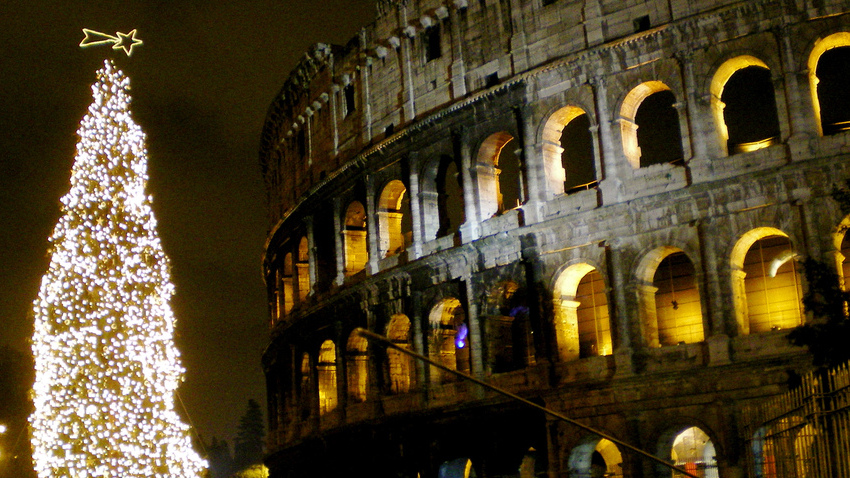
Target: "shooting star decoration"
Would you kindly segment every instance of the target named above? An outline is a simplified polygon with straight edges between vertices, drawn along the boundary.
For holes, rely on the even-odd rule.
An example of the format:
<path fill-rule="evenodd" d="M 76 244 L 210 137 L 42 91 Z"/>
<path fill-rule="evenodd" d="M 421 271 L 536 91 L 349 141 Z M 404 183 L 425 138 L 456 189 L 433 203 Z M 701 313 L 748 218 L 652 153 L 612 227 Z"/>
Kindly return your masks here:
<path fill-rule="evenodd" d="M 85 37 L 78 46 L 85 48 L 86 47 L 106 44 L 111 43 L 114 50 L 123 49 L 127 56 L 131 56 L 134 47 L 139 46 L 143 44 L 142 40 L 136 38 L 136 28 L 127 33 L 116 32 L 116 36 L 107 34 L 84 28 L 83 31 Z"/>

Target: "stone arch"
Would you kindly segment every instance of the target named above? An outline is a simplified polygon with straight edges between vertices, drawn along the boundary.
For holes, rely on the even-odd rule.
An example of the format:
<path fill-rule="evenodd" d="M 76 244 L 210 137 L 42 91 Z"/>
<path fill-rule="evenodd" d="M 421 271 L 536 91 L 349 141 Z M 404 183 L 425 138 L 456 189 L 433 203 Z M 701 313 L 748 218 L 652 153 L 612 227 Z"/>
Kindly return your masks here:
<path fill-rule="evenodd" d="M 623 457 L 617 445 L 609 440 L 596 436 L 583 438 L 578 445 L 571 450 L 568 463 L 569 469 L 569 477 L 574 478 L 623 478 Z"/>
<path fill-rule="evenodd" d="M 672 246 L 662 246 L 651 251 L 643 258 L 638 267 L 638 284 L 639 306 L 646 344 L 652 347 L 701 342 L 705 336 L 705 327 L 702 315 L 699 288 L 693 263 L 683 250 Z"/>
<path fill-rule="evenodd" d="M 360 403 L 366 401 L 367 397 L 368 371 L 368 352 L 367 354 L 368 343 L 366 338 L 353 331 L 348 338 L 346 350 L 346 367 L 348 396 L 350 401 L 354 403 Z"/>
<path fill-rule="evenodd" d="M 850 284 L 848 280 L 850 277 L 850 233 L 850 216 L 846 216 L 841 222 L 832 234 L 832 241 L 834 249 L 832 252 L 843 290 L 850 290 Z"/>
<path fill-rule="evenodd" d="M 788 235 L 778 229 L 770 227 L 760 227 L 749 231 L 741 236 L 733 248 L 730 260 L 732 288 L 737 322 L 742 333 L 747 334 L 794 327 L 802 323 L 801 299 L 802 295 L 801 282 L 795 259 L 796 253 Z"/>
<path fill-rule="evenodd" d="M 529 311 L 526 290 L 513 281 L 508 280 L 501 282 L 491 289 L 489 300 L 491 307 L 491 312 L 486 319 L 486 335 L 489 339 L 488 344 L 488 360 L 494 372 L 504 372 L 519 369 L 535 363 L 535 352 L 529 317 Z"/>
<path fill-rule="evenodd" d="M 551 191 L 555 194 L 570 193 L 591 188 L 596 186 L 598 177 L 595 170 L 594 147 L 593 137 L 590 130 L 591 126 L 590 116 L 581 107 L 569 105 L 556 110 L 546 122 L 543 129 L 543 152 L 544 164 Z"/>
<path fill-rule="evenodd" d="M 409 205 L 409 196 L 403 182 L 397 179 L 389 182 L 383 189 L 379 197 L 377 214 L 378 218 L 379 253 L 381 257 L 388 257 L 396 255 L 405 250 L 412 240 L 411 231 L 411 221 Z"/>
<path fill-rule="evenodd" d="M 424 240 L 429 241 L 437 238 L 456 233 L 465 219 L 462 178 L 458 162 L 452 157 L 444 155 L 427 163 L 423 170 L 420 196 L 422 215 L 422 229 Z"/>
<path fill-rule="evenodd" d="M 612 353 L 612 346 L 609 310 L 604 279 L 596 268 L 586 263 L 579 263 L 568 267 L 560 273 L 555 283 L 553 294 L 556 338 L 559 360 L 566 361 L 598 355 L 607 355 Z"/>
<path fill-rule="evenodd" d="M 325 414 L 337 408 L 338 403 L 337 380 L 336 353 L 336 346 L 332 340 L 325 340 L 320 346 L 317 365 L 318 377 L 319 404 L 320 414 Z"/>
<path fill-rule="evenodd" d="M 452 296 L 442 300 L 433 307 L 429 315 L 429 322 L 431 333 L 429 348 L 431 359 L 451 369 L 467 373 L 470 371 L 470 353 L 469 330 L 465 312 L 460 301 Z M 455 376 L 432 368 L 431 372 L 436 374 L 440 378 L 434 382 L 444 382 L 454 380 Z"/>
<path fill-rule="evenodd" d="M 522 188 L 523 178 L 519 160 L 509 144 L 515 145 L 513 136 L 503 131 L 490 135 L 481 145 L 478 152 L 476 163 L 476 174 L 478 185 L 480 220 L 484 220 L 518 206 L 523 202 L 524 193 Z"/>
<path fill-rule="evenodd" d="M 780 132 L 773 86 L 768 65 L 760 59 L 750 55 L 740 55 L 726 61 L 717 69 L 710 83 L 711 105 L 721 146 L 729 154 L 753 151 L 775 144 Z M 751 120 L 758 117 L 758 121 Z"/>
<path fill-rule="evenodd" d="M 667 85 L 659 81 L 647 81 L 632 89 L 623 100 L 620 111 L 621 136 L 625 156 L 634 169 L 662 163 L 675 163 L 683 159 L 682 140 L 675 96 Z M 654 118 L 646 118 L 647 113 Z M 639 133 L 641 126 L 644 130 Z"/>
<path fill-rule="evenodd" d="M 297 260 L 296 265 L 298 293 L 299 301 L 305 301 L 311 289 L 311 284 L 309 267 L 309 244 L 306 236 L 302 236 L 298 248 Z"/>
<path fill-rule="evenodd" d="M 846 95 L 846 86 L 850 79 L 850 68 L 845 64 L 850 56 L 850 32 L 837 32 L 816 41 L 808 60 L 808 72 L 811 95 L 818 132 L 823 136 L 835 134 L 850 129 L 850 95 Z M 837 69 L 830 74 L 823 70 L 822 59 L 832 63 L 836 63 Z"/>
<path fill-rule="evenodd" d="M 352 201 L 346 209 L 343 234 L 344 242 L 345 276 L 353 275 L 364 269 L 368 259 L 367 234 L 366 222 L 367 220 L 365 208 L 361 202 L 357 201 Z"/>
<path fill-rule="evenodd" d="M 415 367 L 413 358 L 392 348 L 387 348 L 390 392 L 394 394 L 400 394 L 409 392 L 415 382 Z M 412 350 L 412 335 L 411 322 L 405 314 L 397 314 L 392 316 L 387 327 L 386 336 L 394 344 L 406 350 Z"/>
<path fill-rule="evenodd" d="M 714 442 L 707 431 L 699 426 L 688 426 L 671 429 L 664 433 L 658 443 L 658 456 L 666 460 L 671 460 L 673 464 L 693 474 L 707 478 L 719 478 L 717 467 L 717 450 Z M 656 465 L 657 476 L 671 476 L 675 478 L 680 475 L 661 465 Z"/>

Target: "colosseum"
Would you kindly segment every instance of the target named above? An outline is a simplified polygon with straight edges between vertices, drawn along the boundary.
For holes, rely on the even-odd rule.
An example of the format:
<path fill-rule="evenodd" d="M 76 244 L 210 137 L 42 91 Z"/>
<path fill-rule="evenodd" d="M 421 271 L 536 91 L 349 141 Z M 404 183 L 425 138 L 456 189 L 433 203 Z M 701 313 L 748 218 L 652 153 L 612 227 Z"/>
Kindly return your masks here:
<path fill-rule="evenodd" d="M 671 477 L 671 471 L 612 442 L 363 338 L 353 330 L 362 327 L 446 366 L 505 389 L 704 477 L 776 477 L 764 467 L 748 466 L 756 443 L 739 425 L 743 407 L 788 390 L 789 377 L 808 369 L 811 357 L 785 339 L 789 330 L 805 321 L 801 259 L 811 257 L 834 264 L 841 275 L 850 273 L 850 240 L 843 240 L 850 218 L 834 197 L 850 178 L 850 2 L 836 0 L 378 0 L 375 19 L 344 45 L 317 44 L 304 55 L 268 108 L 259 155 L 268 195 L 269 231 L 263 261 L 270 306 L 270 343 L 263 357 L 270 424 L 267 461 L 272 477 Z"/>

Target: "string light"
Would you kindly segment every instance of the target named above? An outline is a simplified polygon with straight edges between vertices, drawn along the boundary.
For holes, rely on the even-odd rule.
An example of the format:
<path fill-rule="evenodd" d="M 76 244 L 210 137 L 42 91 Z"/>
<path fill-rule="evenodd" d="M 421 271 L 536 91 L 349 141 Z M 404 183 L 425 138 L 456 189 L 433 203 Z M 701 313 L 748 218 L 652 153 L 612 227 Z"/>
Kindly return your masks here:
<path fill-rule="evenodd" d="M 130 116 L 129 79 L 107 60 L 92 88 L 93 101 L 78 131 L 79 138 L 69 193 L 62 198 L 62 215 L 52 235 L 52 257 L 34 305 L 33 349 L 36 373 L 33 395 L 35 409 L 31 417 L 34 467 L 40 477 L 197 477 L 207 465 L 192 448 L 188 428 L 175 412 L 174 395 L 184 372 L 173 340 L 175 319 L 169 304 L 173 292 L 167 259 L 157 234 L 150 196 L 146 196 L 147 162 L 144 133 Z"/>

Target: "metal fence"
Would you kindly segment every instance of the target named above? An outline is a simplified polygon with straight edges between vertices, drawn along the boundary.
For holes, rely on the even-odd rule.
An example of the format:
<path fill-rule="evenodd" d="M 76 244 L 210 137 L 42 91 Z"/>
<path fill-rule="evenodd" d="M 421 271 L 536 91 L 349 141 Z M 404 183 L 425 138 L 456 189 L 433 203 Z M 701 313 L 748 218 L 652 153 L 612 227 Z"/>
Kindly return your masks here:
<path fill-rule="evenodd" d="M 819 478 L 823 477 L 850 478 L 850 362 L 832 370 L 820 373 L 811 373 L 803 377 L 800 385 L 782 395 L 743 410 L 743 427 L 747 441 L 749 476 L 753 478 Z"/>

